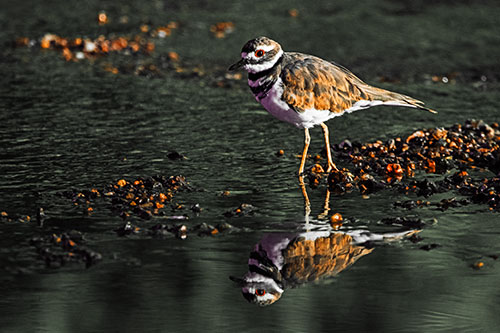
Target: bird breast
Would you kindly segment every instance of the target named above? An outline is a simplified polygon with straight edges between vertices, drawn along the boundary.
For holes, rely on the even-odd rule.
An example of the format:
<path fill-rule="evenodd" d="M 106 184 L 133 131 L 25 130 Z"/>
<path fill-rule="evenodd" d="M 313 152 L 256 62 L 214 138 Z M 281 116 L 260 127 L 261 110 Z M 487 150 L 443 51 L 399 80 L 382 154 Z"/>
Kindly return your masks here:
<path fill-rule="evenodd" d="M 284 89 L 282 80 L 278 77 L 265 95 L 253 94 L 257 99 L 271 115 L 282 121 L 287 122 L 299 128 L 311 128 L 338 115 L 326 110 L 317 110 L 312 108 L 299 112 L 290 107 L 282 98 Z M 248 81 L 252 91 L 259 86 L 257 81 Z"/>

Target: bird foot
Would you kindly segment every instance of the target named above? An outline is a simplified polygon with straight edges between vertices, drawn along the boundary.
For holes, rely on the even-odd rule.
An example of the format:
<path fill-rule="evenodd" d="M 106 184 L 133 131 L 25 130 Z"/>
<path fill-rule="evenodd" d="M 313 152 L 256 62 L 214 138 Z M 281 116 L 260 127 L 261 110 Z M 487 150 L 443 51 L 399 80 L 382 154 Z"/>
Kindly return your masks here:
<path fill-rule="evenodd" d="M 333 171 L 338 172 L 340 171 L 333 162 L 329 162 L 328 165 L 326 172 L 329 173 L 333 170 Z"/>

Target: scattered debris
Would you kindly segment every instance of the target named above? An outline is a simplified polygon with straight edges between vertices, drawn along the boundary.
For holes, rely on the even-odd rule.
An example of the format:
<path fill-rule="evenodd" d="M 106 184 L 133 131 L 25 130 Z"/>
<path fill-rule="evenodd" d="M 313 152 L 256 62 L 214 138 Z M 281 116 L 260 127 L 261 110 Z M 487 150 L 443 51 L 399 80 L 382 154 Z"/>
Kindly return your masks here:
<path fill-rule="evenodd" d="M 472 266 L 472 268 L 473 268 L 477 270 L 478 270 L 484 267 L 485 266 L 484 262 L 480 261 L 475 262 Z"/>
<path fill-rule="evenodd" d="M 168 74 L 179 76 L 183 78 L 190 78 L 207 77 L 212 86 L 230 88 L 243 79 L 242 73 L 228 73 L 225 66 L 211 66 L 208 73 L 202 64 L 195 64 L 183 60 L 179 54 L 171 49 L 167 51 L 163 48 L 158 52 L 155 47 L 159 39 L 164 39 L 172 35 L 173 31 L 179 28 L 179 22 L 171 21 L 164 25 L 154 28 L 148 24 L 140 25 L 136 34 L 130 35 L 121 35 L 111 32 L 107 35 L 100 35 L 93 38 L 87 36 L 71 37 L 65 37 L 52 33 L 48 33 L 38 38 L 26 37 L 16 38 L 12 45 L 16 47 L 27 47 L 32 49 L 49 50 L 55 51 L 68 62 L 80 62 L 86 60 L 93 64 L 97 63 L 103 71 L 113 74 L 131 74 L 148 77 L 163 77 Z M 209 28 L 216 38 L 223 38 L 228 34 L 234 31 L 234 22 L 219 22 Z M 99 25 L 109 25 L 110 19 L 106 12 L 98 12 L 97 21 Z M 119 18 L 119 22 L 125 24 L 129 20 L 127 16 Z"/>
<path fill-rule="evenodd" d="M 138 53 L 150 54 L 155 48 L 155 44 L 142 35 L 137 35 L 131 38 L 127 36 L 113 37 L 108 38 L 102 35 L 94 39 L 80 37 L 72 38 L 62 37 L 51 33 L 47 33 L 39 40 L 32 40 L 25 38 L 17 39 L 16 46 L 40 47 L 42 49 L 48 49 L 60 52 L 63 57 L 66 61 L 77 61 L 85 59 L 89 59 L 106 56 L 112 53 L 120 53 L 127 55 Z"/>
<path fill-rule="evenodd" d="M 401 217 L 395 217 L 391 218 L 385 218 L 381 220 L 381 224 L 382 223 L 387 225 L 402 226 L 413 229 L 421 229 L 428 224 L 423 221 L 423 220 L 419 218 Z"/>
<path fill-rule="evenodd" d="M 167 158 L 169 158 L 171 160 L 182 160 L 187 158 L 183 155 L 175 151 L 173 151 L 166 154 Z"/>
<path fill-rule="evenodd" d="M 330 191 L 336 194 L 342 194 L 357 189 L 364 195 L 388 188 L 408 194 L 412 193 L 427 198 L 437 193 L 453 191 L 469 198 L 463 199 L 449 198 L 432 205 L 442 210 L 474 203 L 487 204 L 491 210 L 500 211 L 500 131 L 497 122 L 489 125 L 481 121 L 469 120 L 463 125 L 457 124 L 447 128 L 435 128 L 415 131 L 405 139 L 399 137 L 385 142 L 361 143 L 346 140 L 333 147 L 338 159 L 352 164 L 351 170 L 345 168 L 340 171 L 333 171 L 328 175 L 327 182 Z M 320 168 L 315 165 L 306 171 L 311 188 L 317 187 L 322 178 Z M 403 202 L 396 202 L 395 206 L 410 209 L 431 205 L 427 200 L 410 200 Z M 415 179 L 415 174 L 419 171 L 440 175 L 451 174 L 435 180 L 425 179 Z M 483 173 L 480 180 L 474 179 L 469 173 L 475 171 L 491 171 L 495 176 L 485 178 Z"/>
<path fill-rule="evenodd" d="M 215 235 L 219 233 L 219 230 L 215 227 L 211 225 L 205 223 L 201 223 L 193 228 L 193 231 L 198 233 L 198 235 L 202 236 L 211 235 Z"/>
<path fill-rule="evenodd" d="M 129 222 L 127 222 L 119 228 L 114 231 L 120 236 L 124 236 L 128 235 L 135 234 L 139 233 L 140 229 L 141 228 L 137 227 Z"/>
<path fill-rule="evenodd" d="M 152 237 L 164 239 L 167 238 L 176 237 L 182 239 L 186 239 L 188 235 L 192 233 L 201 236 L 214 236 L 219 234 L 224 233 L 238 232 L 243 230 L 232 225 L 228 223 L 221 223 L 216 226 L 211 225 L 206 223 L 200 223 L 193 226 L 189 227 L 183 224 L 177 225 L 155 224 L 150 230 L 149 233 Z"/>
<path fill-rule="evenodd" d="M 288 10 L 288 15 L 293 18 L 297 18 L 299 15 L 299 10 L 294 8 Z"/>
<path fill-rule="evenodd" d="M 191 206 L 191 210 L 196 214 L 199 215 L 200 212 L 201 214 L 202 209 L 199 203 L 197 203 Z"/>
<path fill-rule="evenodd" d="M 187 227 L 184 225 L 171 225 L 161 224 L 157 224 L 150 228 L 149 233 L 152 237 L 161 239 L 170 238 L 175 236 L 184 240 L 187 236 Z"/>
<path fill-rule="evenodd" d="M 243 216 L 252 215 L 256 209 L 257 208 L 249 204 L 243 203 L 240 206 L 230 211 L 225 212 L 223 215 L 226 217 L 239 217 Z"/>
<path fill-rule="evenodd" d="M 430 243 L 432 244 L 427 244 L 420 247 L 421 250 L 429 251 L 437 248 L 441 247 L 441 245 L 434 243 Z"/>
<path fill-rule="evenodd" d="M 171 219 L 179 219 L 179 217 L 173 216 L 168 216 L 165 211 L 169 203 L 171 209 L 177 209 L 181 206 L 172 204 L 172 199 L 176 192 L 183 190 L 191 190 L 191 188 L 183 176 L 173 176 L 169 177 L 158 175 L 153 177 L 143 178 L 138 178 L 132 181 L 121 179 L 115 183 L 107 185 L 101 190 L 95 189 L 79 191 L 74 190 L 61 193 L 63 196 L 72 200 L 75 206 L 81 206 L 88 207 L 97 199 L 105 199 L 111 204 L 111 208 L 114 212 L 125 220 L 130 216 L 134 215 L 143 219 L 150 219 L 154 216 L 159 216 Z"/>
<path fill-rule="evenodd" d="M 47 216 L 46 215 L 43 208 L 40 207 L 37 212 L 37 220 L 38 226 L 42 227 L 45 220 Z"/>
<path fill-rule="evenodd" d="M 41 259 L 45 261 L 47 267 L 54 268 L 58 268 L 69 263 L 84 263 L 87 268 L 93 265 L 102 259 L 102 255 L 86 247 L 84 238 L 82 233 L 74 230 L 67 233 L 57 234 L 53 234 L 49 236 L 35 237 L 31 239 L 30 244 L 35 247 Z"/>
<path fill-rule="evenodd" d="M 210 27 L 210 31 L 213 33 L 214 37 L 221 39 L 226 37 L 226 34 L 229 34 L 233 32 L 235 27 L 233 22 L 218 22 Z"/>

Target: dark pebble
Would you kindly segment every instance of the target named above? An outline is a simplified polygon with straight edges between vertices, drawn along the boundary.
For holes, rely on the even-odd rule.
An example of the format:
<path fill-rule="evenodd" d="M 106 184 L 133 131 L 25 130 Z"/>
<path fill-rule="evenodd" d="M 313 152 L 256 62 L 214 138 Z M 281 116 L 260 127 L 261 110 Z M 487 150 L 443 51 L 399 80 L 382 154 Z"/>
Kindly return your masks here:
<path fill-rule="evenodd" d="M 101 254 L 90 249 L 84 245 L 84 238 L 82 233 L 73 230 L 67 233 L 54 234 L 47 236 L 33 237 L 30 241 L 30 245 L 34 246 L 41 260 L 43 260 L 48 268 L 59 268 L 69 263 L 84 263 L 87 268 L 95 264 L 103 258 Z"/>
<path fill-rule="evenodd" d="M 240 206 L 230 211 L 228 211 L 223 214 L 226 217 L 239 217 L 249 215 L 253 215 L 256 209 L 256 207 L 255 207 L 250 204 L 242 203 Z"/>
<path fill-rule="evenodd" d="M 430 244 L 427 244 L 420 247 L 421 250 L 429 251 L 437 248 L 441 247 L 441 245 L 434 243 Z"/>
<path fill-rule="evenodd" d="M 197 203 L 191 206 L 191 210 L 196 213 L 199 214 L 202 210 L 201 206 Z"/>
<path fill-rule="evenodd" d="M 218 230 L 222 232 L 229 231 L 234 230 L 232 231 L 239 229 L 237 228 L 236 228 L 230 224 L 226 222 L 222 222 L 224 223 L 219 223 L 216 227 Z"/>
<path fill-rule="evenodd" d="M 156 224 L 150 228 L 149 234 L 153 237 L 156 238 L 164 239 L 165 238 L 169 238 L 174 236 L 174 232 L 172 230 L 173 227 L 168 227 L 167 225 L 163 224 Z"/>
<path fill-rule="evenodd" d="M 381 222 L 388 225 L 392 225 L 403 226 L 413 229 L 418 229 L 422 228 L 427 225 L 424 221 L 419 218 L 418 218 L 397 217 L 393 218 L 385 218 L 381 220 Z"/>
<path fill-rule="evenodd" d="M 197 233 L 198 235 L 203 236 L 213 235 L 218 233 L 219 231 L 213 226 L 206 223 L 202 223 L 198 225 L 197 224 L 194 228 L 193 226 L 193 231 Z"/>
<path fill-rule="evenodd" d="M 129 222 L 127 222 L 119 228 L 114 231 L 119 235 L 117 236 L 124 236 L 133 234 L 137 234 L 139 231 L 137 227 L 133 225 Z"/>
<path fill-rule="evenodd" d="M 178 160 L 185 159 L 185 156 L 175 151 L 174 151 L 167 153 L 167 157 L 171 160 Z"/>

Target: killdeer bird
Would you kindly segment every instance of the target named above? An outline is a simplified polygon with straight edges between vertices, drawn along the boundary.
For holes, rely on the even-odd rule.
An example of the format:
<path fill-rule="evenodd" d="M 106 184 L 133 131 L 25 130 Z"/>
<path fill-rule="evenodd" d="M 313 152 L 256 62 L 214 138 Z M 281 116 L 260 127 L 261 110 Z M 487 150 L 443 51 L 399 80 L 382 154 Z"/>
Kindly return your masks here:
<path fill-rule="evenodd" d="M 310 141 L 309 129 L 318 124 L 322 126 L 328 161 L 327 172 L 338 170 L 333 162 L 330 149 L 328 127 L 323 123 L 330 119 L 344 114 L 378 105 L 402 106 L 425 110 L 434 113 L 431 109 L 424 107 L 424 103 L 411 97 L 371 86 L 365 83 L 345 68 L 333 62 L 327 61 L 315 56 L 293 52 L 284 52 L 278 43 L 266 37 L 258 37 L 247 42 L 242 48 L 240 60 L 229 68 L 230 72 L 242 68 L 248 72 L 248 83 L 257 101 L 261 103 L 268 112 L 280 120 L 290 123 L 305 130 L 305 141 L 299 171 L 299 176 L 303 174 L 305 162 Z"/>
<path fill-rule="evenodd" d="M 286 289 L 293 288 L 325 278 L 335 276 L 353 264 L 359 259 L 373 251 L 373 244 L 388 242 L 411 236 L 420 230 L 408 230 L 401 232 L 379 234 L 372 233 L 365 229 L 345 231 L 320 230 L 297 233 L 271 233 L 262 238 L 250 255 L 248 262 L 249 271 L 241 278 L 229 277 L 241 287 L 243 297 L 252 303 L 262 306 L 267 306 L 279 300 Z"/>

